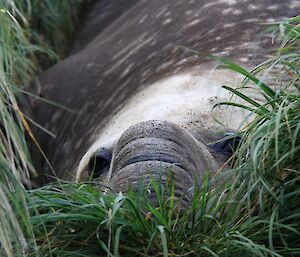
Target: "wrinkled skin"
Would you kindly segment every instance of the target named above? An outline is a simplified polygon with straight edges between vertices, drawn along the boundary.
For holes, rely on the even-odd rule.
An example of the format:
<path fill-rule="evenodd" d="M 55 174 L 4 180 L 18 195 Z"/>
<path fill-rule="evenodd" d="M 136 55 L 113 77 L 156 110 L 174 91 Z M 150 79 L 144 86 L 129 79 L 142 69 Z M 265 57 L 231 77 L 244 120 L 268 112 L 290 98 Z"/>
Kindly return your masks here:
<path fill-rule="evenodd" d="M 299 1 L 265 0 L 221 0 L 217 1 L 197 0 L 175 1 L 171 0 L 131 1 L 125 0 L 97 1 L 86 17 L 86 21 L 78 31 L 70 56 L 40 76 L 39 81 L 32 86 L 32 91 L 67 108 L 65 109 L 36 100 L 31 101 L 35 120 L 56 136 L 53 137 L 42 131 L 38 132 L 39 139 L 58 177 L 68 180 L 86 180 L 91 174 L 91 160 L 103 147 L 107 152 L 99 159 L 97 175 L 104 179 L 117 191 L 126 191 L 129 186 L 136 187 L 138 181 L 143 177 L 147 180 L 151 175 L 155 177 L 162 170 L 174 169 L 177 192 L 189 191 L 195 178 L 200 182 L 205 172 L 209 171 L 216 172 L 222 165 L 225 159 L 219 154 L 206 145 L 219 137 L 222 131 L 232 131 L 238 128 L 246 114 L 237 110 L 232 114 L 228 109 L 218 108 L 212 114 L 212 108 L 217 102 L 228 99 L 228 94 L 221 88 L 221 84 L 235 84 L 240 81 L 240 77 L 227 71 L 214 70 L 216 64 L 211 60 L 200 57 L 180 46 L 185 46 L 201 52 L 208 52 L 226 57 L 250 69 L 267 58 L 267 54 L 274 48 L 272 34 L 260 33 L 265 27 L 262 23 L 269 22 L 296 15 L 299 10 Z M 45 182 L 53 172 L 43 160 L 36 163 L 41 175 L 40 181 Z M 224 124 L 220 125 L 213 120 L 215 116 Z"/>

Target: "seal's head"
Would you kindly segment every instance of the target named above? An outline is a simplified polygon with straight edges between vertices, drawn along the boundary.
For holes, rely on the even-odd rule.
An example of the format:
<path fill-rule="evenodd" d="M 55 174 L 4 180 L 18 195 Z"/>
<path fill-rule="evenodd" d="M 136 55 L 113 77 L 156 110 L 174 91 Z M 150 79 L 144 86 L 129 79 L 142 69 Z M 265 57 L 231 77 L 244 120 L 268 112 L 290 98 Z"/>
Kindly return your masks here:
<path fill-rule="evenodd" d="M 146 184 L 152 178 L 166 183 L 168 171 L 173 170 L 176 192 L 181 193 L 191 192 L 196 180 L 199 185 L 207 172 L 215 173 L 223 166 L 226 158 L 217 152 L 223 152 L 228 155 L 232 141 L 227 141 L 222 144 L 208 145 L 220 138 L 221 130 L 232 130 L 240 124 L 245 116 L 244 112 L 236 112 L 232 117 L 232 111 L 224 107 L 217 109 L 213 113 L 213 108 L 216 103 L 230 97 L 222 87 L 222 79 L 232 78 L 227 71 L 218 71 L 194 74 L 190 73 L 172 76 L 154 83 L 129 99 L 118 114 L 114 115 L 107 124 L 100 132 L 97 141 L 87 150 L 80 163 L 76 177 L 77 181 L 83 181 L 94 178 L 106 181 L 113 190 L 125 192 L 130 188 L 137 189 L 142 178 Z M 219 125 L 215 122 L 215 118 L 222 120 L 223 126 Z"/>

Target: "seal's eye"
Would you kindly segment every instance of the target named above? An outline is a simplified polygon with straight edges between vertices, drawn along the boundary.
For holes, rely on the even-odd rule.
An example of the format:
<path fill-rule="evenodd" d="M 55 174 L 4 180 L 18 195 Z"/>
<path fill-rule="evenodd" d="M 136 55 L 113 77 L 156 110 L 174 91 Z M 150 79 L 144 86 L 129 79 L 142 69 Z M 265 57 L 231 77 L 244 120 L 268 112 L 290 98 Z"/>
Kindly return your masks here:
<path fill-rule="evenodd" d="M 227 133 L 226 135 L 217 142 L 212 145 L 211 144 L 211 148 L 217 152 L 221 153 L 226 156 L 231 156 L 239 146 L 241 144 L 242 138 L 241 136 L 235 135 L 232 133 Z"/>
<path fill-rule="evenodd" d="M 89 173 L 90 177 L 94 179 L 99 177 L 104 174 L 108 172 L 110 166 L 112 155 L 107 149 L 102 148 L 94 154 L 91 158 L 89 162 Z"/>

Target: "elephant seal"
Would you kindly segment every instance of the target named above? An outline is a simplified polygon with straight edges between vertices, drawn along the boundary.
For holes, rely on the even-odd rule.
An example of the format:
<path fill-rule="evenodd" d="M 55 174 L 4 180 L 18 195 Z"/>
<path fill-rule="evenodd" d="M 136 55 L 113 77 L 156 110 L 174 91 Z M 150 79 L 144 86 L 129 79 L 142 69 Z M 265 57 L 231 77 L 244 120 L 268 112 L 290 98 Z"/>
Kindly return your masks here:
<path fill-rule="evenodd" d="M 201 58 L 193 52 L 186 50 L 183 46 L 202 52 L 207 52 L 228 58 L 250 69 L 265 59 L 275 46 L 272 33 L 260 33 L 266 28 L 264 24 L 298 14 L 300 5 L 299 1 L 263 0 L 190 0 L 182 1 L 162 0 L 141 1 L 112 0 L 107 2 L 108 8 L 103 8 L 102 1 L 98 2 L 87 16 L 85 23 L 79 31 L 70 56 L 53 67 L 39 77 L 31 90 L 57 104 L 48 104 L 40 100 L 32 100 L 35 121 L 42 125 L 48 133 L 40 131 L 38 137 L 51 164 L 52 168 L 44 161 L 36 165 L 47 180 L 55 172 L 58 177 L 68 180 L 86 180 L 90 175 L 90 170 L 98 166 L 115 190 L 125 190 L 128 186 L 136 184 L 138 180 L 151 165 L 153 172 L 171 167 L 175 170 L 178 191 L 189 189 L 195 174 L 200 180 L 206 170 L 216 171 L 223 161 L 221 157 L 206 145 L 219 136 L 219 132 L 237 130 L 247 114 L 240 111 L 232 111 L 226 108 L 217 108 L 212 113 L 212 107 L 219 101 L 228 100 L 229 94 L 220 87 L 224 84 L 235 84 L 242 80 L 239 76 L 228 71 L 215 69 L 216 63 L 209 59 Z M 93 164 L 93 160 L 98 160 L 97 166 Z M 117 7 L 122 3 L 123 9 Z M 221 122 L 216 124 L 215 118 Z M 142 132 L 148 136 L 142 137 Z"/>

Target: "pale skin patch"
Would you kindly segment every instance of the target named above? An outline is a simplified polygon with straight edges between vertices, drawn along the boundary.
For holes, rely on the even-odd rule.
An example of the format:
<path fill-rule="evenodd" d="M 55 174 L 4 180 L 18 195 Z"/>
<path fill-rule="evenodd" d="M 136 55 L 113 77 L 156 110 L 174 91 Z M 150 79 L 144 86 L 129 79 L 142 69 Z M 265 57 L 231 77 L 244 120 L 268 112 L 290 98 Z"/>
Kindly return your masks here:
<path fill-rule="evenodd" d="M 281 7 L 278 5 L 270 5 L 272 6 L 268 6 L 267 9 L 270 10 L 276 10 Z"/>
<path fill-rule="evenodd" d="M 233 11 L 233 15 L 242 15 L 243 11 L 242 13 L 242 10 L 237 9 Z"/>
<path fill-rule="evenodd" d="M 169 23 L 173 20 L 169 18 L 163 21 L 163 25 L 169 24 Z"/>
<path fill-rule="evenodd" d="M 139 23 L 144 23 L 145 21 L 148 17 L 148 15 L 144 15 L 139 21 Z"/>
<path fill-rule="evenodd" d="M 113 116 L 99 134 L 98 138 L 82 158 L 77 171 L 76 180 L 78 181 L 85 176 L 86 168 L 92 155 L 100 148 L 105 148 L 111 151 L 123 132 L 133 125 L 143 121 L 154 120 L 159 120 L 172 122 L 186 128 L 191 134 L 196 132 L 188 130 L 195 127 L 191 118 L 191 113 L 199 119 L 204 119 L 206 129 L 214 131 L 220 126 L 215 122 L 214 118 L 216 118 L 226 125 L 228 130 L 237 130 L 245 119 L 246 113 L 240 110 L 234 110 L 234 115 L 226 108 L 220 108 L 215 112 L 213 112 L 213 106 L 219 102 L 230 99 L 228 92 L 223 89 L 222 85 L 240 81 L 240 77 L 227 71 L 200 69 L 186 73 L 183 73 L 167 77 L 152 84 L 129 99 L 120 112 Z"/>
<path fill-rule="evenodd" d="M 260 6 L 252 4 L 249 4 L 248 7 L 249 10 L 258 10 Z"/>
<path fill-rule="evenodd" d="M 146 39 L 140 43 L 133 49 L 131 49 L 129 53 L 128 53 L 123 57 L 118 60 L 116 64 L 113 65 L 110 69 L 103 73 L 105 74 L 102 75 L 106 76 L 112 73 L 119 67 L 125 63 L 129 58 L 130 57 L 138 51 L 145 45 L 146 45 L 152 41 L 153 39 L 153 37 Z"/>
<path fill-rule="evenodd" d="M 121 78 L 125 77 L 131 70 L 134 65 L 134 63 L 132 63 L 128 65 L 121 75 Z"/>
<path fill-rule="evenodd" d="M 195 20 L 188 24 L 187 27 L 190 27 L 198 24 L 203 20 L 201 19 L 195 19 Z"/>
<path fill-rule="evenodd" d="M 218 3 L 223 4 L 233 5 L 237 4 L 237 1 L 235 0 L 219 0 Z"/>
<path fill-rule="evenodd" d="M 227 15 L 233 12 L 233 9 L 232 8 L 228 8 L 222 11 L 222 15 Z"/>
<path fill-rule="evenodd" d="M 292 9 L 296 8 L 300 8 L 300 2 L 296 0 L 295 1 L 291 1 L 289 7 Z"/>
<path fill-rule="evenodd" d="M 168 9 L 167 7 L 164 7 L 162 10 L 157 13 L 156 18 L 158 18 L 165 13 Z"/>
<path fill-rule="evenodd" d="M 237 25 L 234 23 L 227 23 L 229 24 L 225 24 L 222 26 L 226 29 L 227 28 L 232 28 Z"/>

